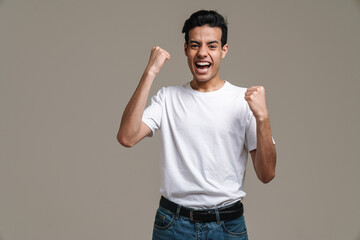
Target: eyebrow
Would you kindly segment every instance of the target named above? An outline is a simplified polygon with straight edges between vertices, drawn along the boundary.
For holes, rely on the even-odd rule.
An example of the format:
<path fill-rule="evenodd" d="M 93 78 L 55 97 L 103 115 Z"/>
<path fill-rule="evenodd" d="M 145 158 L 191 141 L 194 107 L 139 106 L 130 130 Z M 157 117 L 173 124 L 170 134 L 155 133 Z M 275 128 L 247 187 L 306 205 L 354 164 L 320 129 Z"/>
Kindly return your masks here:
<path fill-rule="evenodd" d="M 216 40 L 214 40 L 209 42 L 206 44 L 211 44 L 215 43 L 219 44 L 220 43 Z M 190 43 L 195 43 L 200 45 L 200 42 L 192 40 L 191 39 Z"/>
<path fill-rule="evenodd" d="M 208 44 L 218 43 L 216 44 L 220 43 L 216 40 L 212 41 L 211 41 L 206 44 Z"/>

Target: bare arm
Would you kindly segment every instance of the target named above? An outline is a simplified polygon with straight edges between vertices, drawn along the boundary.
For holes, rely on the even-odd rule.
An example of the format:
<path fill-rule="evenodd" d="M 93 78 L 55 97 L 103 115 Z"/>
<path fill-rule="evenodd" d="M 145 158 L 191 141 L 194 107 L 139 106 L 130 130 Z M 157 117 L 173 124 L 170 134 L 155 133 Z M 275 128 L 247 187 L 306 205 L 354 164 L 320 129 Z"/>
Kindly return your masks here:
<path fill-rule="evenodd" d="M 272 140 L 272 135 L 270 125 L 269 116 L 265 101 L 265 90 L 262 86 L 250 87 L 245 94 L 245 99 L 247 100 L 256 120 L 257 149 L 250 152 L 252 158 L 255 171 L 258 177 L 263 183 L 267 183 L 271 181 L 275 176 L 276 156 L 276 150 Z"/>
<path fill-rule="evenodd" d="M 151 52 L 150 58 L 147 66 L 134 93 L 131 98 L 124 111 L 121 122 L 119 130 L 117 135 L 117 139 L 121 145 L 127 147 L 131 147 L 133 146 L 146 136 L 150 134 L 151 130 L 146 124 L 142 122 L 142 117 L 146 104 L 147 99 L 150 91 L 151 86 L 156 76 L 164 64 L 170 57 L 169 53 L 159 47 L 154 47 Z"/>
<path fill-rule="evenodd" d="M 263 183 L 267 183 L 271 181 L 275 176 L 276 155 L 276 151 L 275 146 L 272 141 L 272 138 L 270 126 L 269 119 L 261 121 L 257 121 L 257 149 L 250 152 L 252 158 L 255 171 L 258 177 Z"/>

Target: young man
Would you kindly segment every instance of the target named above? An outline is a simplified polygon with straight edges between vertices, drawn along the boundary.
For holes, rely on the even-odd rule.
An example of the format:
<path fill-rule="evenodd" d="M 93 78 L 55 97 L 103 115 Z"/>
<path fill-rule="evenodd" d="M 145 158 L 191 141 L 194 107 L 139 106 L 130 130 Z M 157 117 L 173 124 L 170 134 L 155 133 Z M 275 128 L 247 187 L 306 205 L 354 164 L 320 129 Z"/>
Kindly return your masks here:
<path fill-rule="evenodd" d="M 166 61 L 170 59 L 170 54 L 159 47 L 154 47 L 151 52 L 150 59 L 138 86 L 124 111 L 117 139 L 123 146 L 130 147 L 134 145 L 146 136 L 151 136 L 160 128 L 163 140 L 161 159 L 162 173 L 160 205 L 156 214 L 152 239 L 248 239 L 241 200 L 245 197 L 243 183 L 249 151 L 252 158 L 257 177 L 264 183 L 271 181 L 275 175 L 276 152 L 271 132 L 268 112 L 265 101 L 265 89 L 259 85 L 247 89 L 235 86 L 219 77 L 219 67 L 228 50 L 227 39 L 227 26 L 223 17 L 215 11 L 201 10 L 191 15 L 184 25 L 185 40 L 184 49 L 193 80 L 181 86 L 162 87 L 151 100 L 151 104 L 145 109 L 150 88 L 156 76 Z"/>

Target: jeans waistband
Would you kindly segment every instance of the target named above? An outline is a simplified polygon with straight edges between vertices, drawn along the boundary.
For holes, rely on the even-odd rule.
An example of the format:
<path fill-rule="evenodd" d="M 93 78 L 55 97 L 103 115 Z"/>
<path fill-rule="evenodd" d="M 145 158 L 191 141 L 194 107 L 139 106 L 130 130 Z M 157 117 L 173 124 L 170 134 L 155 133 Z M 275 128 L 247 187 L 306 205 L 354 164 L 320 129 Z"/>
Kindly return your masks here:
<path fill-rule="evenodd" d="M 243 204 L 239 201 L 229 205 L 223 207 L 203 210 L 196 210 L 188 208 L 173 202 L 169 200 L 162 196 L 160 200 L 160 206 L 168 210 L 174 212 L 178 217 L 178 215 L 189 218 L 191 222 L 211 222 L 215 221 L 218 222 L 226 220 L 230 220 L 235 219 L 243 215 Z"/>

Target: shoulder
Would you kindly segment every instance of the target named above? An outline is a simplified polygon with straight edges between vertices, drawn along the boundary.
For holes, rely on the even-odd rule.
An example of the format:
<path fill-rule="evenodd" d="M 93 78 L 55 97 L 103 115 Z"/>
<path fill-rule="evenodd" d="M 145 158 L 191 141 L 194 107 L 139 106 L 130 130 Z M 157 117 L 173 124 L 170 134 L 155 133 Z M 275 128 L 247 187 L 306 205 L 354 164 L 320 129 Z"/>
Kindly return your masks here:
<path fill-rule="evenodd" d="M 228 93 L 225 93 L 229 96 L 232 96 L 234 102 L 238 103 L 244 109 L 246 109 L 247 113 L 251 112 L 248 103 L 245 99 L 244 97 L 246 92 L 248 88 L 244 87 L 237 86 L 229 82 L 227 82 L 228 88 L 227 86 Z"/>
<path fill-rule="evenodd" d="M 165 86 L 161 87 L 154 96 L 156 98 L 161 100 L 162 101 L 169 98 L 176 96 L 185 92 L 186 92 L 186 84 L 182 84 L 184 85 Z"/>
<path fill-rule="evenodd" d="M 158 90 L 157 95 L 170 95 L 179 92 L 185 92 L 188 87 L 188 83 L 186 83 L 182 85 L 176 85 L 166 86 L 162 87 Z"/>
<path fill-rule="evenodd" d="M 244 95 L 247 89 L 248 88 L 237 86 L 233 84 L 228 81 L 226 82 L 227 86 L 227 90 L 234 93 L 238 95 Z"/>

